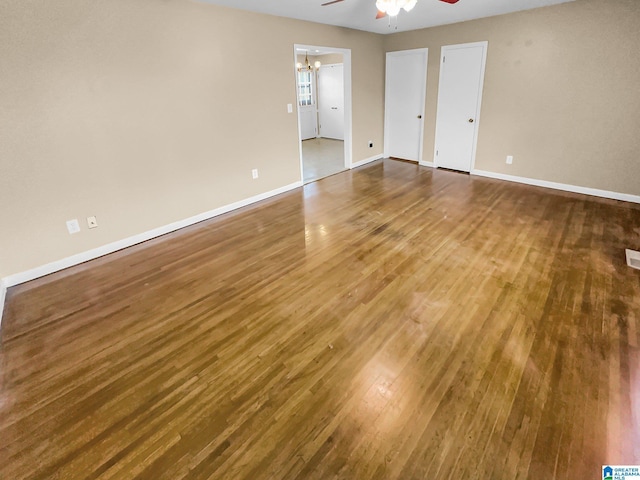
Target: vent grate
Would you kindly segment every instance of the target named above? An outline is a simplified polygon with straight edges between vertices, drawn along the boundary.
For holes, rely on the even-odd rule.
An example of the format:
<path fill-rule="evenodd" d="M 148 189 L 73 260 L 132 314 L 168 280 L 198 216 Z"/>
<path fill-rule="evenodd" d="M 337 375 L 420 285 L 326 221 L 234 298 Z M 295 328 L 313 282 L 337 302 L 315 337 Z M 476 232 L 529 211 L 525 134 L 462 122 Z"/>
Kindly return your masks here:
<path fill-rule="evenodd" d="M 626 253 L 627 265 L 635 269 L 639 269 L 640 271 L 640 252 L 628 249 L 626 249 Z"/>

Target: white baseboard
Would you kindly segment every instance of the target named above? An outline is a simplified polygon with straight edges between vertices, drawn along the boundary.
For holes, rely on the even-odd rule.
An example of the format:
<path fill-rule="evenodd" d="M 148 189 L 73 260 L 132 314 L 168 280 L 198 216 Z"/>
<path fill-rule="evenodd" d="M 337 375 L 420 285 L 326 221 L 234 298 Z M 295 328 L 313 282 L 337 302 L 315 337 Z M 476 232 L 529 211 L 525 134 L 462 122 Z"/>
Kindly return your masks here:
<path fill-rule="evenodd" d="M 515 176 L 480 170 L 472 170 L 470 174 L 491 178 L 541 187 L 577 193 L 599 197 L 636 203 L 640 203 L 640 196 L 585 187 L 578 186 L 523 177 Z"/>
<path fill-rule="evenodd" d="M 351 169 L 359 167 L 377 160 L 384 158 L 383 154 L 379 154 L 351 164 Z"/>
<path fill-rule="evenodd" d="M 433 162 L 427 161 L 419 161 L 419 165 L 422 166 L 433 168 L 435 168 L 435 166 Z"/>
<path fill-rule="evenodd" d="M 209 219 L 231 211 L 297 188 L 302 186 L 302 182 L 296 182 L 289 185 L 267 192 L 182 220 L 163 226 L 84 252 L 23 272 L 0 279 L 0 283 L 5 289 L 76 265 L 143 242 L 180 229 Z M 0 306 L 4 306 L 4 295 Z"/>
<path fill-rule="evenodd" d="M 2 322 L 2 320 L 7 289 L 7 286 L 4 280 L 5 279 L 0 279 L 0 326 Z"/>

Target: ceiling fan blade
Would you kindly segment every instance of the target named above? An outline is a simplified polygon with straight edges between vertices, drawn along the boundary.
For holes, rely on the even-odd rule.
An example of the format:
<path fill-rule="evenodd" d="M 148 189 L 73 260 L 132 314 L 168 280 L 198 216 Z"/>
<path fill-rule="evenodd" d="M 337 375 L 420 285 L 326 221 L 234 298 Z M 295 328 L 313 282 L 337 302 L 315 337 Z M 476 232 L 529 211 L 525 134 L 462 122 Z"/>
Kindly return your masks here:
<path fill-rule="evenodd" d="M 328 6 L 334 4 L 339 3 L 345 0 L 334 0 L 321 4 L 321 6 Z"/>
<path fill-rule="evenodd" d="M 376 17 L 374 18 L 379 19 L 386 17 L 387 14 L 385 12 L 379 11 L 378 10 Z"/>
<path fill-rule="evenodd" d="M 460 0 L 439 0 L 446 3 L 453 4 L 457 3 Z"/>

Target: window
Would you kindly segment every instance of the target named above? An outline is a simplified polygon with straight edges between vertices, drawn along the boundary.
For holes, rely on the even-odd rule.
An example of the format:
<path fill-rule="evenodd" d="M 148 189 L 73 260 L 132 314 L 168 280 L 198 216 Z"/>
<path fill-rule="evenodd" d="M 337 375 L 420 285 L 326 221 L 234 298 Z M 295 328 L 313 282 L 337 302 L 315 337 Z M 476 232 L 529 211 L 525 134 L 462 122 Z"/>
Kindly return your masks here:
<path fill-rule="evenodd" d="M 300 106 L 310 106 L 314 104 L 313 99 L 312 83 L 312 79 L 313 71 L 304 70 L 298 72 L 298 100 Z"/>

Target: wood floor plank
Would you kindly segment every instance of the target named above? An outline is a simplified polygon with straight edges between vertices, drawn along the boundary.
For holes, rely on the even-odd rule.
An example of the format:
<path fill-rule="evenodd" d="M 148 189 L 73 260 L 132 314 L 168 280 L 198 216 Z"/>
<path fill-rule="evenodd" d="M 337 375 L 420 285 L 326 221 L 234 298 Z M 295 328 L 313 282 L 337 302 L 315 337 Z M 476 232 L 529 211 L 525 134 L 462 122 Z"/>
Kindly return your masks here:
<path fill-rule="evenodd" d="M 596 479 L 603 463 L 640 464 L 640 272 L 625 266 L 624 248 L 640 249 L 640 206 L 426 168 L 387 159 L 310 184 L 305 187 L 87 263 L 8 290 L 0 344 L 0 478 L 21 479 L 403 479 Z"/>

